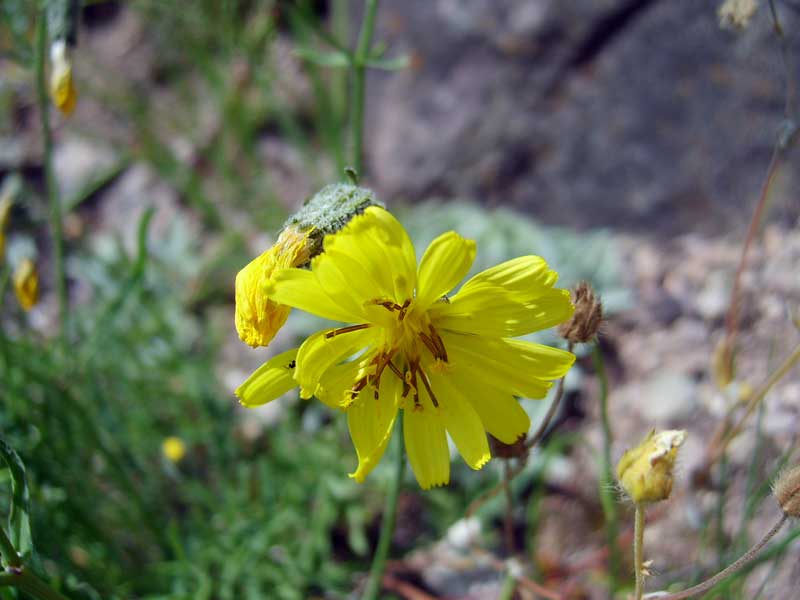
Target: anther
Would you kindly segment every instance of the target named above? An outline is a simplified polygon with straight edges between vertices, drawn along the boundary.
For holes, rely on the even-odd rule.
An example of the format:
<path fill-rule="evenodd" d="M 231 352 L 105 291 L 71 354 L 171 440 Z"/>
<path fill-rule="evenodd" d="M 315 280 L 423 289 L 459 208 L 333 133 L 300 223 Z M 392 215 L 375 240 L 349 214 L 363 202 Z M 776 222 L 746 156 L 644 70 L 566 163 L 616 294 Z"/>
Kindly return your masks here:
<path fill-rule="evenodd" d="M 364 324 L 348 326 L 332 330 L 326 333 L 325 336 L 326 339 L 330 339 L 339 335 L 369 328 L 372 324 Z"/>

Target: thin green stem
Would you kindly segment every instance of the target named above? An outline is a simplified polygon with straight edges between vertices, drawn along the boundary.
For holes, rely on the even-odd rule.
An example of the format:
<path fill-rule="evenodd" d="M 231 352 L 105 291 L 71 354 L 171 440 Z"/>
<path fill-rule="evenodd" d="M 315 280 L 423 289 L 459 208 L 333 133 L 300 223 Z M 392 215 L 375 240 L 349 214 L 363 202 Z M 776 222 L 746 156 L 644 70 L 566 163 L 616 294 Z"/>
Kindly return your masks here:
<path fill-rule="evenodd" d="M 17 568 L 22 565 L 21 559 L 19 555 L 8 537 L 2 527 L 0 527 L 0 557 L 1 555 L 5 566 Z"/>
<path fill-rule="evenodd" d="M 351 123 L 352 132 L 353 166 L 360 175 L 363 171 L 363 138 L 367 59 L 374 31 L 375 19 L 379 0 L 366 0 L 363 18 L 357 46 L 352 62 Z"/>
<path fill-rule="evenodd" d="M 69 308 L 65 274 L 63 232 L 61 209 L 58 188 L 55 179 L 52 158 L 53 143 L 50 122 L 50 109 L 45 70 L 48 37 L 46 9 L 43 5 L 38 15 L 35 69 L 38 106 L 40 115 L 43 146 L 43 163 L 45 175 L 46 191 L 50 208 L 50 221 L 53 251 L 53 260 L 55 279 L 54 286 L 57 295 L 60 330 L 62 341 L 66 333 Z"/>
<path fill-rule="evenodd" d="M 604 515 L 606 539 L 608 548 L 609 598 L 613 598 L 616 591 L 621 558 L 617 541 L 619 529 L 617 508 L 615 501 L 613 488 L 614 478 L 612 467 L 612 451 L 613 438 L 608 409 L 608 381 L 603 357 L 599 344 L 595 343 L 592 349 L 593 360 L 600 387 L 599 392 L 599 402 L 602 432 L 603 433 L 602 474 L 600 485 L 600 493 L 601 503 Z"/>
<path fill-rule="evenodd" d="M 402 415 L 398 415 L 394 433 L 395 440 L 394 457 L 394 475 L 391 481 L 387 496 L 378 544 L 373 559 L 368 581 L 361 600 L 378 600 L 381 588 L 381 584 L 396 522 L 398 501 L 401 487 L 405 464 Z"/>
<path fill-rule="evenodd" d="M 642 600 L 644 589 L 644 571 L 643 548 L 645 521 L 645 509 L 643 503 L 637 503 L 635 507 L 635 523 L 634 546 L 635 591 L 635 600 Z"/>
<path fill-rule="evenodd" d="M 515 577 L 514 577 L 509 570 L 506 575 L 497 600 L 513 600 L 514 596 L 517 586 L 517 581 Z"/>
<path fill-rule="evenodd" d="M 23 567 L 19 567 L 0 574 L 0 586 L 12 586 L 17 588 L 37 600 L 68 600 L 65 596 L 54 590 L 27 568 Z"/>
<path fill-rule="evenodd" d="M 779 521 L 769 530 L 765 536 L 736 561 L 709 579 L 697 585 L 682 591 L 671 594 L 651 594 L 647 596 L 650 598 L 661 600 L 683 600 L 707 591 L 732 574 L 739 570 L 753 559 L 761 550 L 780 530 L 788 519 L 788 515 L 784 513 Z"/>

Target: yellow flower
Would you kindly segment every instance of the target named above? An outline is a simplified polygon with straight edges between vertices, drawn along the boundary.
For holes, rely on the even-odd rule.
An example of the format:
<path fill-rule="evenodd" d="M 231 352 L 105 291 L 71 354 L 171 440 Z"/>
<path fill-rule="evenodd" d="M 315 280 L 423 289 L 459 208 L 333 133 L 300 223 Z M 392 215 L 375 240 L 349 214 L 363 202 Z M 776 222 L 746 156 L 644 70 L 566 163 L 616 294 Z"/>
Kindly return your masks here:
<path fill-rule="evenodd" d="M 3 195 L 0 199 L 0 263 L 2 262 L 5 254 L 5 232 L 8 226 L 12 204 L 13 204 L 10 195 Z"/>
<path fill-rule="evenodd" d="M 267 346 L 285 322 L 290 311 L 290 307 L 276 303 L 267 294 L 268 285 L 277 272 L 283 269 L 299 266 L 309 262 L 311 243 L 308 232 L 304 232 L 292 227 L 287 227 L 280 235 L 276 243 L 270 248 L 252 261 L 237 274 L 235 284 L 235 324 L 240 339 L 252 347 Z"/>
<path fill-rule="evenodd" d="M 512 443 L 529 430 L 529 418 L 514 397 L 542 398 L 555 380 L 564 375 L 575 360 L 570 352 L 511 338 L 556 325 L 570 317 L 573 311 L 569 291 L 552 288 L 558 277 L 539 256 L 524 256 L 502 263 L 471 278 L 450 298 L 445 296 L 465 277 L 475 257 L 476 245 L 451 230 L 432 241 L 417 267 L 415 252 L 405 230 L 387 210 L 372 206 L 337 233 L 324 237 L 324 252 L 312 260 L 311 270 L 295 269 L 280 270 L 269 282 L 267 292 L 274 301 L 350 325 L 317 332 L 296 349 L 276 356 L 255 372 L 236 392 L 244 406 L 263 404 L 299 385 L 303 399 L 313 395 L 328 405 L 345 411 L 359 464 L 352 476 L 360 483 L 379 461 L 387 445 L 399 410 L 403 411 L 405 448 L 418 482 L 424 489 L 448 483 L 450 468 L 447 433 L 470 468 L 479 469 L 491 458 L 486 432 L 506 443 Z"/>
<path fill-rule="evenodd" d="M 60 112 L 66 116 L 70 116 L 74 110 L 77 100 L 77 93 L 74 84 L 72 74 L 72 67 L 67 52 L 66 43 L 62 40 L 58 40 L 51 45 L 51 61 L 52 67 L 50 81 L 50 91 L 53 102 Z"/>
<path fill-rule="evenodd" d="M 185 456 L 186 452 L 186 448 L 185 444 L 181 438 L 173 436 L 166 437 L 162 444 L 162 453 L 167 459 L 174 463 L 180 462 Z"/>
<path fill-rule="evenodd" d="M 16 296 L 20 304 L 25 311 L 28 311 L 37 303 L 39 294 L 39 285 L 38 272 L 34 262 L 25 257 L 19 264 L 15 270 L 13 276 L 13 283 Z"/>
<path fill-rule="evenodd" d="M 670 430 L 657 432 L 653 429 L 638 446 L 625 452 L 617 465 L 617 477 L 623 489 L 635 504 L 661 501 L 668 498 L 672 489 L 673 471 L 678 449 L 686 438 L 686 430 Z"/>

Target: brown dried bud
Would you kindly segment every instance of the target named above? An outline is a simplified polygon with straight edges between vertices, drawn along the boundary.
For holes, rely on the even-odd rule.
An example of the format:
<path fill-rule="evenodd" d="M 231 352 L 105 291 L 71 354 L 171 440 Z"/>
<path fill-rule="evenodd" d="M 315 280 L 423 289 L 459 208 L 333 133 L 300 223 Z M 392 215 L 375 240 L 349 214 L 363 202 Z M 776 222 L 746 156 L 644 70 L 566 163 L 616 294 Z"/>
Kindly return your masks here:
<path fill-rule="evenodd" d="M 522 435 L 512 444 L 506 444 L 490 434 L 488 436 L 492 456 L 505 459 L 518 458 L 524 458 L 529 453 L 526 444 L 527 433 Z"/>
<path fill-rule="evenodd" d="M 561 324 L 558 329 L 559 334 L 571 343 L 583 343 L 591 341 L 596 335 L 601 325 L 603 317 L 602 303 L 588 282 L 582 280 L 573 291 L 572 298 L 575 310 L 571 319 Z"/>
<path fill-rule="evenodd" d="M 783 512 L 788 516 L 797 518 L 800 517 L 800 464 L 783 472 L 775 482 L 773 492 Z"/>

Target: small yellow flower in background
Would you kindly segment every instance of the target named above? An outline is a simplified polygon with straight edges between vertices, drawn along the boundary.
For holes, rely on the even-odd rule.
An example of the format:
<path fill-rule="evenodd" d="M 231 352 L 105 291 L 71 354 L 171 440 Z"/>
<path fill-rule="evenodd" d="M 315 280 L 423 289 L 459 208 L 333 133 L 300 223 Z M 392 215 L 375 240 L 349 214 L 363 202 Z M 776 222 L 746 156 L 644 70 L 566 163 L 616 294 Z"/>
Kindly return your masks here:
<path fill-rule="evenodd" d="M 292 227 L 286 227 L 274 245 L 258 257 L 252 261 L 237 274 L 235 285 L 235 324 L 240 339 L 252 347 L 267 346 L 285 322 L 291 310 L 289 306 L 278 304 L 269 297 L 267 290 L 272 278 L 281 270 L 306 264 L 310 259 L 311 241 L 308 232 L 304 232 Z"/>
<path fill-rule="evenodd" d="M 11 207 L 13 203 L 9 193 L 9 195 L 3 195 L 0 199 L 0 264 L 4 260 L 6 240 L 5 234 L 10 218 Z"/>
<path fill-rule="evenodd" d="M 13 283 L 16 296 L 20 304 L 25 311 L 29 311 L 38 301 L 39 293 L 39 285 L 38 272 L 35 264 L 31 259 L 25 258 L 18 265 L 13 274 Z"/>
<path fill-rule="evenodd" d="M 50 51 L 51 64 L 50 93 L 54 104 L 63 115 L 70 116 L 76 107 L 77 95 L 72 76 L 72 67 L 65 40 L 57 40 L 52 45 Z"/>
<path fill-rule="evenodd" d="M 162 443 L 162 453 L 167 459 L 174 463 L 180 462 L 186 456 L 186 446 L 182 439 L 174 436 L 171 436 L 164 439 Z"/>
<path fill-rule="evenodd" d="M 514 397 L 543 398 L 554 381 L 564 375 L 575 361 L 573 353 L 512 338 L 557 325 L 573 314 L 569 291 L 553 288 L 558 276 L 540 256 L 522 256 L 482 272 L 467 281 L 453 297 L 445 297 L 468 273 L 476 254 L 476 244 L 450 230 L 433 241 L 417 264 L 414 248 L 403 226 L 386 210 L 372 205 L 338 232 L 324 237 L 323 252 L 312 260 L 310 269 L 283 269 L 266 279 L 264 296 L 275 302 L 350 325 L 317 332 L 299 347 L 272 358 L 235 391 L 243 405 L 251 407 L 271 401 L 299 384 L 302 398 L 316 397 L 329 406 L 345 411 L 359 466 L 351 476 L 361 483 L 382 457 L 399 411 L 403 411 L 405 448 L 418 482 L 423 489 L 448 483 L 450 474 L 448 433 L 467 465 L 478 470 L 491 458 L 486 432 L 509 445 L 528 432 L 530 419 Z"/>
<path fill-rule="evenodd" d="M 687 434 L 682 430 L 670 430 L 657 432 L 653 429 L 638 446 L 625 452 L 617 466 L 617 478 L 623 489 L 635 504 L 655 502 L 667 499 L 671 493 L 673 481 L 673 471 L 678 449 L 682 444 Z"/>

